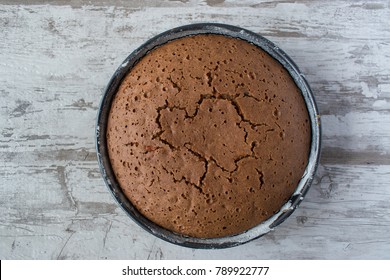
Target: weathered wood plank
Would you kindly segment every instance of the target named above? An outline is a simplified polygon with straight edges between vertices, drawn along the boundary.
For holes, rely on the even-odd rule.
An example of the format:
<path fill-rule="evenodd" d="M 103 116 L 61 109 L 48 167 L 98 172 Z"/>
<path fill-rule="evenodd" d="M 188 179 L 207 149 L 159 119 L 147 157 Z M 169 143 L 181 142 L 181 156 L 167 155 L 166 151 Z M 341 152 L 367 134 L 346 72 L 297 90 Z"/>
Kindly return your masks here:
<path fill-rule="evenodd" d="M 100 184 L 100 178 L 88 178 L 87 170 L 79 172 L 77 166 L 56 169 L 51 175 L 43 178 L 37 173 L 9 175 L 7 183 L 13 182 L 18 191 L 8 195 L 7 203 L 2 203 L 0 209 L 5 214 L 0 221 L 2 253 L 11 258 L 144 258 L 151 257 L 172 259 L 179 258 L 306 258 L 310 259 L 317 258 L 389 258 L 388 228 L 390 221 L 388 178 L 390 172 L 387 166 L 356 166 L 330 165 L 321 166 L 313 186 L 301 207 L 284 223 L 272 233 L 252 243 L 225 251 L 198 251 L 170 245 L 160 240 L 156 240 L 129 220 L 115 204 L 111 203 L 111 199 L 101 185 L 97 191 L 95 186 Z M 76 181 L 83 181 L 83 188 L 77 187 Z M 7 198 L 7 193 L 2 192 L 1 197 Z M 372 184 L 373 174 L 378 179 Z M 41 205 L 43 197 L 46 205 Z M 48 183 L 40 182 L 44 178 Z"/>

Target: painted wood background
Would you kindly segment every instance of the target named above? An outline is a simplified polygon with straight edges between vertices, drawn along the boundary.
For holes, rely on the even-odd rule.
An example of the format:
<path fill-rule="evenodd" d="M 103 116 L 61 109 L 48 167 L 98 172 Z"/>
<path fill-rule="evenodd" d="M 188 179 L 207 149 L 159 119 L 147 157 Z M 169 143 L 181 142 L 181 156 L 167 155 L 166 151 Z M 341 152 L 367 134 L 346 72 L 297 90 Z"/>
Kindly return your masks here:
<path fill-rule="evenodd" d="M 8 1 L 0 0 L 0 259 L 296 259 L 390 259 L 390 4 L 388 0 L 366 1 L 288 1 L 223 0 L 139 1 L 80 1 Z M 272 233 L 248 244 L 225 250 L 195 250 L 169 244 L 148 234 L 128 218 L 109 194 L 99 173 L 94 144 L 94 127 L 98 105 L 104 89 L 114 71 L 129 53 L 149 38 L 167 29 L 194 22 L 217 22 L 237 25 L 261 34 L 276 43 L 292 57 L 306 75 L 314 92 L 322 116 L 323 134 L 323 150 L 321 162 L 314 184 L 298 210 Z"/>

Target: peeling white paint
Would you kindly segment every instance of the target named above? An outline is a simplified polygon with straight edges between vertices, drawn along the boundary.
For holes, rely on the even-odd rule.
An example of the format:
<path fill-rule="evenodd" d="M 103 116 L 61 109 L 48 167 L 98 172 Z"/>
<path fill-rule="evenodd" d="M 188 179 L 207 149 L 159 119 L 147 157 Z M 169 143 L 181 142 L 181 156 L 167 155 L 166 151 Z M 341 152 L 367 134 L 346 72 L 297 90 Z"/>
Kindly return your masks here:
<path fill-rule="evenodd" d="M 378 91 L 375 89 L 370 89 L 367 83 L 363 82 L 361 82 L 360 85 L 361 85 L 362 93 L 365 97 L 372 98 L 377 98 L 378 96 Z"/>
<path fill-rule="evenodd" d="M 325 115 L 321 116 L 321 120 L 323 127 L 324 137 L 351 136 L 359 137 L 366 136 L 374 135 L 380 137 L 390 135 L 390 126 L 384 126 L 385 123 L 390 123 L 390 115 L 387 113 L 382 113 L 373 111 L 364 113 L 352 112 L 348 113 L 342 116 L 332 115 Z M 382 120 L 379 122 L 376 120 Z"/>
<path fill-rule="evenodd" d="M 390 109 L 390 102 L 386 101 L 388 100 L 380 99 L 382 100 L 377 100 L 373 103 L 373 107 L 377 109 L 383 109 L 387 110 Z"/>

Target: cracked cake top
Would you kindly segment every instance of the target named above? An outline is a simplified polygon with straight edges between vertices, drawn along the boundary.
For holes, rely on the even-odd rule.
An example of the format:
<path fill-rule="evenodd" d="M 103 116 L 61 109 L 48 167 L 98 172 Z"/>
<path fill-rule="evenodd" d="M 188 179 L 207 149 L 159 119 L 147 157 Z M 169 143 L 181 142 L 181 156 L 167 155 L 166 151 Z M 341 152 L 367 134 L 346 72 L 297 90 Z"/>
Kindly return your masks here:
<path fill-rule="evenodd" d="M 287 71 L 275 60 L 261 49 L 245 41 L 221 35 L 203 34 L 177 39 L 160 46 L 146 54 L 131 70 L 122 82 L 111 106 L 106 136 L 111 164 L 118 182 L 131 203 L 146 217 L 162 227 L 187 236 L 206 238 L 221 237 L 240 233 L 253 227 L 275 214 L 293 193 L 305 169 L 308 159 L 311 137 L 310 123 L 306 106 L 300 91 Z"/>

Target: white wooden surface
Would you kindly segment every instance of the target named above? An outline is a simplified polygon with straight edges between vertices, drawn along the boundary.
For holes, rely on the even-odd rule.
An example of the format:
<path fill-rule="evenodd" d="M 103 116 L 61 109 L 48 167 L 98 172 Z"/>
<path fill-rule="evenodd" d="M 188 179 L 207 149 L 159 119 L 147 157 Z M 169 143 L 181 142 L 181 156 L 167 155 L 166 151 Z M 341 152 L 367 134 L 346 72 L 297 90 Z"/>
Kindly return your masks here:
<path fill-rule="evenodd" d="M 275 259 L 390 259 L 390 23 L 390 4 L 388 0 L 366 1 L 264 1 L 246 0 L 116 1 L 100 0 L 91 5 L 91 1 L 34 1 L 0 1 L 0 259 Z M 167 29 L 195 22 L 218 22 L 238 25 L 263 35 L 277 44 L 289 54 L 306 74 L 316 97 L 322 117 L 323 131 L 323 153 L 317 177 L 301 207 L 285 222 L 272 233 L 248 244 L 225 250 L 195 250 L 172 245 L 154 237 L 132 222 L 116 204 L 106 188 L 99 172 L 94 147 L 94 128 L 97 108 L 104 89 L 114 71 L 129 53 L 149 38 Z"/>

